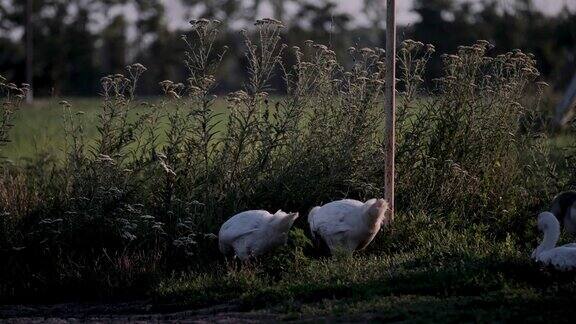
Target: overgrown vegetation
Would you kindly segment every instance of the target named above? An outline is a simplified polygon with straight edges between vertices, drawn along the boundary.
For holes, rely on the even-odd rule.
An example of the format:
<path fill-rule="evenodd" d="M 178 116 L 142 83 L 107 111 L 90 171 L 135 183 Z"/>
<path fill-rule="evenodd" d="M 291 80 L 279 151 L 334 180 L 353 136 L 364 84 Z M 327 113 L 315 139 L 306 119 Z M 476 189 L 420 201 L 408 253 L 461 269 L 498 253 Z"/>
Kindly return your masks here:
<path fill-rule="evenodd" d="M 217 48 L 218 21 L 194 20 L 194 39 L 183 39 L 188 47 L 184 65 L 189 69 L 188 83 L 160 82 L 167 100 L 152 104 L 139 103 L 134 93 L 145 67 L 137 63 L 128 67 L 126 75 L 113 75 L 102 79 L 102 98 L 95 143 L 87 138 L 82 114 L 74 112 L 69 102 L 62 102 L 67 140 L 65 162 L 37 158 L 24 166 L 4 165 L 1 181 L 0 296 L 5 301 L 48 298 L 120 296 L 151 293 L 160 299 L 198 306 L 235 299 L 247 308 L 277 305 L 289 300 L 309 303 L 324 298 L 353 297 L 363 299 L 402 294 L 439 297 L 514 292 L 555 297 L 573 290 L 574 280 L 558 278 L 540 272 L 528 261 L 529 249 L 536 245 L 533 217 L 558 190 L 574 185 L 574 175 L 556 168 L 549 155 L 545 132 L 545 120 L 537 96 L 545 85 L 539 81 L 533 56 L 517 51 L 491 57 L 489 43 L 482 41 L 460 48 L 456 54 L 442 55 L 444 75 L 426 89 L 424 79 L 427 62 L 434 53 L 434 46 L 405 40 L 399 53 L 400 69 L 398 127 L 398 217 L 393 231 L 383 231 L 369 249 L 350 259 L 317 259 L 306 235 L 305 217 L 299 218 L 288 246 L 241 271 L 231 271 L 218 255 L 215 233 L 226 218 L 244 209 L 290 210 L 306 215 L 310 207 L 343 197 L 362 199 L 383 196 L 384 125 L 383 98 L 385 52 L 381 49 L 349 48 L 355 64 L 345 68 L 330 48 L 310 41 L 288 50 L 281 42 L 279 21 L 266 19 L 256 22 L 256 33 L 243 33 L 250 77 L 242 90 L 227 95 L 228 113 L 223 117 L 215 108 L 216 67 L 227 50 Z M 26 91 L 1 82 L 4 95 L 2 134 L 11 126 L 10 117 Z M 275 72 L 285 78 L 287 94 L 275 97 L 268 81 Z M 548 291 L 544 283 L 566 280 L 559 291 Z"/>

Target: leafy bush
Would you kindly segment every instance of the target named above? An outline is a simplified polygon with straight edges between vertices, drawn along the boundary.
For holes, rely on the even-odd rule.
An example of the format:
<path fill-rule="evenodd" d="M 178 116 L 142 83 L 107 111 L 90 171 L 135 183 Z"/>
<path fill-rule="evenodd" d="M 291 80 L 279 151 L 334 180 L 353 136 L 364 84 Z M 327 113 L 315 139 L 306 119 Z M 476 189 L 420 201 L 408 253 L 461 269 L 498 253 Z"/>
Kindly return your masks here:
<path fill-rule="evenodd" d="M 27 214 L 31 205 L 35 203 L 34 194 L 27 186 L 23 177 L 17 174 L 14 174 L 5 168 L 5 158 L 0 155 L 0 173 L 2 174 L 0 181 L 0 198 L 2 207 L 0 211 L 0 247 L 11 244 L 15 235 L 15 226 L 18 220 Z M 10 129 L 14 126 L 13 121 L 16 112 L 22 104 L 27 94 L 28 90 L 27 84 L 21 87 L 9 82 L 0 74 L 0 154 L 2 153 L 2 149 L 10 142 L 9 134 Z"/>
<path fill-rule="evenodd" d="M 405 89 L 401 100 L 398 124 L 400 130 L 398 154 L 399 165 L 398 176 L 400 205 L 415 210 L 435 211 L 446 214 L 454 213 L 470 222 L 479 220 L 496 225 L 494 229 L 506 233 L 516 221 L 517 217 L 538 204 L 540 198 L 549 196 L 549 190 L 554 188 L 549 175 L 552 169 L 543 135 L 533 131 L 531 125 L 539 122 L 538 98 L 527 95 L 535 89 L 538 95 L 544 84 L 536 81 L 539 76 L 533 56 L 516 51 L 491 57 L 486 54 L 490 46 L 486 41 L 480 41 L 472 46 L 461 46 L 456 54 L 443 55 L 445 76 L 436 80 L 436 88 L 432 91 L 421 89 L 423 70 L 432 49 L 414 41 L 405 41 L 400 53 L 402 80 Z"/>
<path fill-rule="evenodd" d="M 134 95 L 137 83 L 146 68 L 139 64 L 129 66 L 126 73 L 103 77 L 101 110 L 98 121 L 98 136 L 93 144 L 85 135 L 82 113 L 74 113 L 69 102 L 62 102 L 68 154 L 64 163 L 40 159 L 22 168 L 12 166 L 3 171 L 0 188 L 3 227 L 0 236 L 2 282 L 5 296 L 47 291 L 49 285 L 74 288 L 79 281 L 92 283 L 99 295 L 139 288 L 142 282 L 154 281 L 158 273 L 185 270 L 201 273 L 222 263 L 213 234 L 225 219 L 244 209 L 285 209 L 306 215 L 310 207 L 342 197 L 364 199 L 384 195 L 384 133 L 383 92 L 385 72 L 383 49 L 349 48 L 355 64 L 346 68 L 328 47 L 308 41 L 300 48 L 287 49 L 281 42 L 282 23 L 269 19 L 257 21 L 255 34 L 243 33 L 250 76 L 243 89 L 226 96 L 229 110 L 222 116 L 214 111 L 217 81 L 216 68 L 227 48 L 217 49 L 218 22 L 205 20 L 192 21 L 194 39 L 183 38 L 188 48 L 184 62 L 190 73 L 185 85 L 167 80 L 159 83 L 167 99 L 155 105 L 138 102 Z M 509 246 L 509 240 L 534 238 L 527 219 L 558 186 L 547 176 L 554 171 L 543 136 L 531 127 L 540 117 L 533 103 L 538 101 L 526 94 L 541 88 L 533 57 L 518 51 L 492 57 L 484 40 L 444 57 L 444 76 L 436 81 L 435 89 L 423 89 L 426 65 L 435 48 L 418 42 L 404 41 L 399 53 L 401 94 L 398 115 L 398 211 L 405 215 L 435 215 L 398 220 L 405 223 L 391 236 L 380 240 L 371 248 L 380 252 L 409 251 L 426 243 L 431 232 L 420 229 L 433 223 L 436 230 L 447 231 L 449 226 L 463 230 L 453 237 L 455 243 L 420 249 L 442 261 L 466 240 L 466 252 L 495 237 Z M 308 243 L 300 229 L 295 230 L 291 245 L 262 263 L 262 276 L 275 280 L 308 263 L 305 253 Z M 269 81 L 273 73 L 283 73 L 288 93 L 275 97 Z M 3 112 L 9 117 L 15 106 L 8 91 Z M 306 229 L 304 216 L 296 224 Z M 3 89 L 16 89 L 1 82 Z"/>

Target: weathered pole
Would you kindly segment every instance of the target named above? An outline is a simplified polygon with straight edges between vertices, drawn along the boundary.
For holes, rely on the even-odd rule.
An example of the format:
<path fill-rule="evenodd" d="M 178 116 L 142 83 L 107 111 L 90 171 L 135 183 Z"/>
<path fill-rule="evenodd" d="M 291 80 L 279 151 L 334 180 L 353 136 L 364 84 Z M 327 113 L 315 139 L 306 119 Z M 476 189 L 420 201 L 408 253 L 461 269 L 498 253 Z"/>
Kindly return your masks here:
<path fill-rule="evenodd" d="M 389 218 L 391 223 L 394 219 L 395 208 L 394 197 L 395 159 L 395 114 L 396 102 L 395 98 L 396 94 L 395 86 L 396 74 L 395 70 L 396 64 L 396 32 L 395 13 L 396 9 L 395 0 L 387 0 L 386 39 L 386 65 L 385 100 L 386 122 L 386 146 L 385 169 L 385 199 L 389 202 L 390 211 Z"/>
<path fill-rule="evenodd" d="M 27 0 L 26 6 L 25 17 L 25 33 L 26 41 L 25 39 L 26 63 L 25 61 L 26 69 L 25 73 L 26 75 L 26 82 L 30 87 L 25 101 L 29 104 L 33 102 L 33 53 L 34 49 L 33 42 L 33 24 L 32 20 L 33 10 L 33 0 Z"/>

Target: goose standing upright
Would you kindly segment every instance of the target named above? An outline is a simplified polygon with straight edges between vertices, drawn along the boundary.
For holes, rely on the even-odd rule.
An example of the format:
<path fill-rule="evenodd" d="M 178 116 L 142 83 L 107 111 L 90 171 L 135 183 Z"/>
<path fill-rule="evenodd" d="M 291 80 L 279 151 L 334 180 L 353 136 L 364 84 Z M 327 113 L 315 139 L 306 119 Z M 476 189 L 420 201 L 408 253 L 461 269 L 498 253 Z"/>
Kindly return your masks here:
<path fill-rule="evenodd" d="M 286 213 L 280 210 L 273 214 L 263 210 L 252 210 L 242 212 L 233 216 L 222 225 L 218 235 L 219 239 L 219 249 L 225 256 L 236 255 L 241 261 L 245 261 L 252 257 L 257 257 L 277 247 L 286 243 L 288 238 L 288 233 L 293 223 L 298 218 L 298 213 Z"/>
<path fill-rule="evenodd" d="M 385 215 L 388 208 L 388 203 L 383 199 L 371 199 L 365 202 L 348 199 L 344 199 L 328 203 L 322 206 L 313 207 L 308 216 L 308 220 L 312 234 L 315 239 L 323 239 L 332 254 L 338 251 L 349 253 L 357 250 L 361 250 L 368 246 L 380 229 L 383 223 L 388 226 L 389 221 Z"/>
<path fill-rule="evenodd" d="M 544 233 L 544 237 L 540 245 L 533 251 L 532 256 L 533 259 L 546 265 L 552 266 L 556 269 L 562 271 L 576 270 L 576 244 L 569 244 L 555 248 L 560 235 L 560 224 L 555 215 L 549 212 L 544 212 L 538 215 L 538 229 Z"/>

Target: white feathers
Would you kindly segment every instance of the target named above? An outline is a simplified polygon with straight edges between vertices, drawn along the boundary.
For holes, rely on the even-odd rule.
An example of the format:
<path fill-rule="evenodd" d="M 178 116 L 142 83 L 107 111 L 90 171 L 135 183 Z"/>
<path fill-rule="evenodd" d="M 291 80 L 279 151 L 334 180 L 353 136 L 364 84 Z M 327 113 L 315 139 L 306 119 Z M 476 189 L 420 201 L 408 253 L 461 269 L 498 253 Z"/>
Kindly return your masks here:
<path fill-rule="evenodd" d="M 556 217 L 551 212 L 543 212 L 538 217 L 538 229 L 544 233 L 544 237 L 540 245 L 536 248 L 532 254 L 532 258 L 537 261 L 561 271 L 565 271 L 576 270 L 576 244 L 569 244 L 555 248 L 560 235 L 560 224 Z"/>
<path fill-rule="evenodd" d="M 388 223 L 385 214 L 388 209 L 388 203 L 383 199 L 371 199 L 364 203 L 356 200 L 344 199 L 345 200 L 334 201 L 319 207 L 315 207 L 309 212 L 308 220 L 312 234 L 316 238 L 322 238 L 332 253 L 339 251 L 350 253 L 356 250 L 360 250 L 366 247 L 373 239 L 380 229 L 383 222 Z"/>
<path fill-rule="evenodd" d="M 356 250 L 364 249 L 373 239 L 380 229 L 383 223 L 387 226 L 388 220 L 385 215 L 389 204 L 383 199 L 371 199 L 364 203 L 356 200 L 345 199 L 326 204 L 320 207 L 315 207 L 309 212 L 308 219 L 312 234 L 325 241 L 332 253 L 340 250 L 351 253 Z M 252 257 L 257 257 L 277 247 L 286 243 L 289 230 L 299 213 L 287 213 L 279 211 L 273 214 L 263 210 L 251 210 L 234 215 L 222 225 L 219 234 L 219 247 L 221 252 L 226 255 L 235 255 L 241 260 L 247 260 Z"/>
<path fill-rule="evenodd" d="M 276 247 L 286 243 L 289 231 L 293 223 L 298 216 L 298 213 L 285 213 L 280 210 L 273 214 L 263 210 L 250 210 L 235 215 L 225 222 L 222 226 L 219 232 L 219 247 L 221 252 L 226 255 L 230 255 L 235 254 L 240 260 L 244 261 L 250 258 L 259 256 L 271 250 Z"/>

